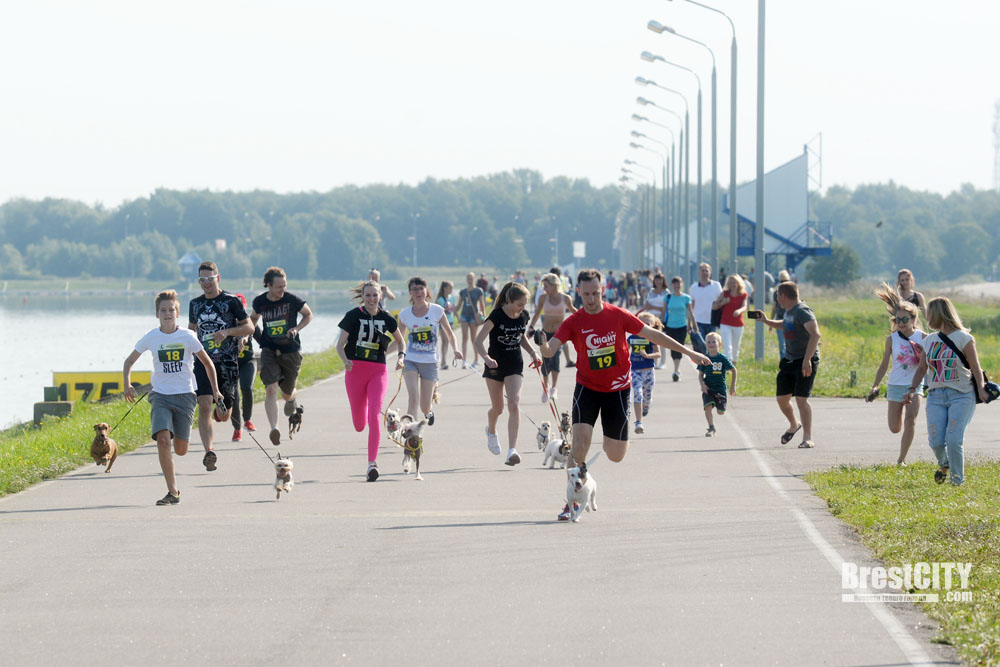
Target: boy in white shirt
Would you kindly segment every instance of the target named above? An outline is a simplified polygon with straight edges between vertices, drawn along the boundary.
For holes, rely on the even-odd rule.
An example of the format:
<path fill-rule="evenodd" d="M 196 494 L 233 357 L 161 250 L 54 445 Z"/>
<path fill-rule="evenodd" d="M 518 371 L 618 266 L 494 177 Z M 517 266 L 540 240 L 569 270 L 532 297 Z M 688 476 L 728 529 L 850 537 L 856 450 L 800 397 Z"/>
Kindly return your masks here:
<path fill-rule="evenodd" d="M 139 340 L 133 351 L 126 359 L 123 366 L 124 394 L 127 401 L 134 403 L 137 399 L 130 378 L 131 367 L 147 349 L 153 354 L 154 361 L 149 398 L 152 437 L 157 443 L 159 461 L 168 489 L 167 495 L 157 501 L 156 505 L 174 505 L 179 503 L 179 491 L 177 487 L 171 448 L 172 440 L 174 453 L 181 457 L 187 453 L 196 404 L 196 383 L 193 368 L 193 360 L 196 355 L 205 367 L 217 404 L 224 404 L 224 398 L 219 390 L 214 365 L 194 332 L 178 326 L 179 304 L 176 291 L 168 290 L 158 294 L 155 300 L 156 313 L 160 326 L 151 330 Z"/>

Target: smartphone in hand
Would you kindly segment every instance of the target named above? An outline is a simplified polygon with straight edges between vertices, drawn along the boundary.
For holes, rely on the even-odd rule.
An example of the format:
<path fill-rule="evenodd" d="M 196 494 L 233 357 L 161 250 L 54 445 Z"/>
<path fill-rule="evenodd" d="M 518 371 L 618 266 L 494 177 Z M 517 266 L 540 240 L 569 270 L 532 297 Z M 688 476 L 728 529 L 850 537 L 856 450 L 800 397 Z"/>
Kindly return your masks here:
<path fill-rule="evenodd" d="M 751 319 L 762 319 L 763 315 L 762 311 L 758 310 L 751 310 L 747 312 L 747 316 Z"/>

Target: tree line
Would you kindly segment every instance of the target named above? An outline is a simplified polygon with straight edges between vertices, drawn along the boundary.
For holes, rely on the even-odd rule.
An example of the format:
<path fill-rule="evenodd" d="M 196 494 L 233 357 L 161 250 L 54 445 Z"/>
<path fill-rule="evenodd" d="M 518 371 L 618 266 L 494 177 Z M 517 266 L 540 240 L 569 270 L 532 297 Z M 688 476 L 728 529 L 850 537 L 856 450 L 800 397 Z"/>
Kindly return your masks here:
<path fill-rule="evenodd" d="M 426 180 L 416 185 L 343 186 L 323 193 L 223 192 L 158 190 L 149 196 L 128 201 L 113 209 L 64 199 L 12 200 L 0 206 L 0 278 L 40 276 L 146 278 L 167 281 L 180 279 L 178 258 L 191 250 L 222 265 L 228 277 L 258 277 L 270 264 L 289 266 L 297 276 L 313 279 L 344 279 L 365 275 L 370 267 L 405 267 L 413 262 L 415 237 L 418 265 L 473 267 L 478 264 L 506 269 L 548 266 L 557 254 L 562 264 L 571 261 L 573 241 L 586 241 L 586 264 L 607 268 L 619 268 L 613 238 L 622 193 L 614 186 L 595 187 L 587 181 L 558 177 L 545 180 L 537 170 L 518 170 L 469 179 Z M 832 224 L 836 255 L 855 253 L 857 259 L 836 265 L 833 274 L 856 271 L 861 276 L 888 275 L 905 265 L 923 280 L 945 280 L 969 273 L 994 276 L 1000 256 L 1000 192 L 977 190 L 969 184 L 946 196 L 906 188 L 891 182 L 853 188 L 834 186 L 810 197 L 811 218 Z M 728 257 L 727 232 L 720 231 L 720 257 Z M 706 186 L 705 216 L 711 216 Z M 724 231 L 729 217 L 719 213 Z"/>

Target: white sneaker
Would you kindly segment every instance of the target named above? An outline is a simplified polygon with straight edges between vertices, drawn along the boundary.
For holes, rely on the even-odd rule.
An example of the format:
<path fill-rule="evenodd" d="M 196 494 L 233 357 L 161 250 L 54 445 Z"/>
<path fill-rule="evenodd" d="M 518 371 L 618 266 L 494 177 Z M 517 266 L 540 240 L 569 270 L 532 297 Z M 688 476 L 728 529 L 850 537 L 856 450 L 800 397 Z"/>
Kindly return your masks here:
<path fill-rule="evenodd" d="M 543 392 L 541 396 L 541 403 L 546 405 L 549 401 L 549 395 L 547 391 L 548 390 L 543 389 Z"/>
<path fill-rule="evenodd" d="M 496 434 L 492 434 L 488 431 L 488 427 L 484 428 L 487 438 L 487 444 L 490 452 L 495 455 L 500 455 L 500 446 L 498 437 Z"/>
<path fill-rule="evenodd" d="M 634 429 L 636 434 L 643 434 L 644 432 L 644 427 L 641 421 L 636 421 L 635 423 L 635 427 Z"/>
<path fill-rule="evenodd" d="M 554 386 L 551 390 L 550 394 L 550 398 L 553 400 L 557 400 L 558 396 L 557 394 L 557 390 Z"/>
<path fill-rule="evenodd" d="M 509 466 L 514 466 L 518 464 L 521 460 L 519 455 L 515 449 L 510 449 L 506 457 L 505 464 Z"/>

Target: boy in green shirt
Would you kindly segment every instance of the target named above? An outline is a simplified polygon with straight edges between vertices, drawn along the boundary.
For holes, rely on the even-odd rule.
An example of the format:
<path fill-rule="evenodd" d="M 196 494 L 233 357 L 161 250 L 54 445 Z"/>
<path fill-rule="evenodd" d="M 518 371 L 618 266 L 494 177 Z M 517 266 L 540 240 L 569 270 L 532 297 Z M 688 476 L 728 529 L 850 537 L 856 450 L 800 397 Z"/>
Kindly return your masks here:
<path fill-rule="evenodd" d="M 725 413 L 727 402 L 727 394 L 726 371 L 732 371 L 731 393 L 736 396 L 737 370 L 726 355 L 720 352 L 722 341 L 721 336 L 715 332 L 711 332 L 704 338 L 708 357 L 712 361 L 711 365 L 698 365 L 699 382 L 701 389 L 705 415 L 708 425 L 706 437 L 712 437 L 716 435 L 712 412 L 713 406 L 720 416 Z"/>

